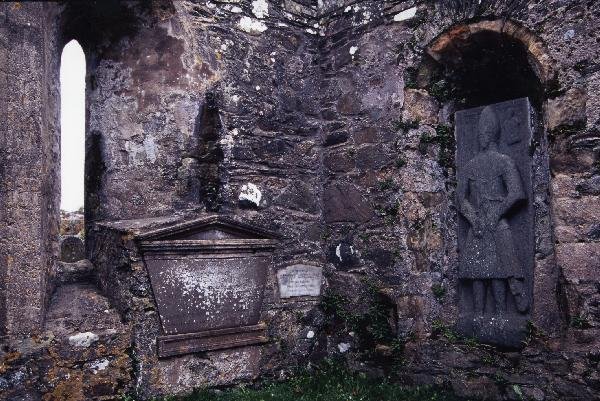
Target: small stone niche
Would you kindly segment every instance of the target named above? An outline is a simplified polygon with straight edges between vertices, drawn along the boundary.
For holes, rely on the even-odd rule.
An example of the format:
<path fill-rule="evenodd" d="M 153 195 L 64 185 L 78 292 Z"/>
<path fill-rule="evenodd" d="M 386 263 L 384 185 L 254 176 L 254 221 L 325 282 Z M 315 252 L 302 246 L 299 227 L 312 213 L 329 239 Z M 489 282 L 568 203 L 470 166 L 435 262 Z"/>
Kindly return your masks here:
<path fill-rule="evenodd" d="M 266 342 L 266 326 L 259 322 L 265 285 L 272 252 L 277 243 L 273 236 L 257 228 L 237 223 L 218 216 L 169 226 L 138 236 L 140 247 L 150 280 L 161 322 L 162 334 L 157 338 L 159 356 L 164 357 L 202 351 L 214 350 Z"/>

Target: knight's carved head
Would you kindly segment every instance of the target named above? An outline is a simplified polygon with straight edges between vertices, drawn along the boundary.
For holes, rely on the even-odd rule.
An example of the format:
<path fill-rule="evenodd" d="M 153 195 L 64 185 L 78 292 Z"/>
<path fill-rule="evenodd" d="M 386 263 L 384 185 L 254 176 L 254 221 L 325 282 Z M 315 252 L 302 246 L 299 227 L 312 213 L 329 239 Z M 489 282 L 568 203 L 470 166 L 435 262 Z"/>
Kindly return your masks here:
<path fill-rule="evenodd" d="M 478 135 L 480 150 L 486 150 L 491 143 L 497 143 L 499 140 L 501 131 L 499 122 L 497 117 L 493 109 L 489 105 L 482 110 L 479 121 L 479 137 Z"/>

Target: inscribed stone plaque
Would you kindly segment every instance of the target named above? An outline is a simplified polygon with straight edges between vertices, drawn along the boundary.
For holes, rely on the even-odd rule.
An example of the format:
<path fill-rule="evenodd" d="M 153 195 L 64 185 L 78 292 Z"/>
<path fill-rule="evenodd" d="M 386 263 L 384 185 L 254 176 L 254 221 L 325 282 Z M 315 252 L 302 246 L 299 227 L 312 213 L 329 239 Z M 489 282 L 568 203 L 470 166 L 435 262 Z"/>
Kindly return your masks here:
<path fill-rule="evenodd" d="M 460 314 L 458 328 L 463 334 L 486 342 L 508 347 L 519 347 L 526 333 L 526 323 L 531 306 L 531 289 L 534 255 L 534 243 L 531 171 L 532 161 L 529 149 L 531 139 L 530 106 L 527 98 L 514 100 L 462 111 L 456 113 L 457 169 L 457 207 L 459 214 L 458 241 L 459 255 Z"/>
<path fill-rule="evenodd" d="M 277 275 L 279 286 L 279 290 L 281 298 L 286 298 L 304 296 L 319 296 L 321 293 L 322 271 L 322 267 L 300 264 L 296 264 L 284 268 L 278 271 Z"/>

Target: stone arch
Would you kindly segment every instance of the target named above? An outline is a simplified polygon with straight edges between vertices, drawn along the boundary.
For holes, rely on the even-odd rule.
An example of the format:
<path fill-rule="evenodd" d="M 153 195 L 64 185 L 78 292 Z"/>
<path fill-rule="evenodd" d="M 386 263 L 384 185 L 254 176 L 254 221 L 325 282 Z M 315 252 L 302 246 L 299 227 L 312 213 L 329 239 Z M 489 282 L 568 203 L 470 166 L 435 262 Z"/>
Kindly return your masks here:
<path fill-rule="evenodd" d="M 507 36 L 516 40 L 522 44 L 526 50 L 530 60 L 530 63 L 541 83 L 546 84 L 554 77 L 554 73 L 551 58 L 548 53 L 544 44 L 536 35 L 526 28 L 513 21 L 504 19 L 478 21 L 467 24 L 460 24 L 453 27 L 441 34 L 427 46 L 426 51 L 432 58 L 438 62 L 443 62 L 454 55 L 460 54 L 460 46 L 466 42 L 472 35 L 483 32 L 493 32 Z"/>

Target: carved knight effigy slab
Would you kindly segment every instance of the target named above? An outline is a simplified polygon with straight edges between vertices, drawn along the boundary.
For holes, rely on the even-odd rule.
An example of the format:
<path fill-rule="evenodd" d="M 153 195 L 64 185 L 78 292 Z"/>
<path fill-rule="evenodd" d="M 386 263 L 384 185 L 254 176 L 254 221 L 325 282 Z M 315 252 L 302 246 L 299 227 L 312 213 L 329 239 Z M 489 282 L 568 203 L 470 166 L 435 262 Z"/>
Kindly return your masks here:
<path fill-rule="evenodd" d="M 528 98 L 514 100 L 462 111 L 455 113 L 457 149 L 456 157 L 458 181 L 456 199 L 459 218 L 458 231 L 459 266 L 458 272 L 460 297 L 458 329 L 464 335 L 484 342 L 517 349 L 521 345 L 526 333 L 526 325 L 531 307 L 531 289 L 534 254 L 534 241 L 530 144 L 532 135 L 530 119 L 531 111 Z"/>

